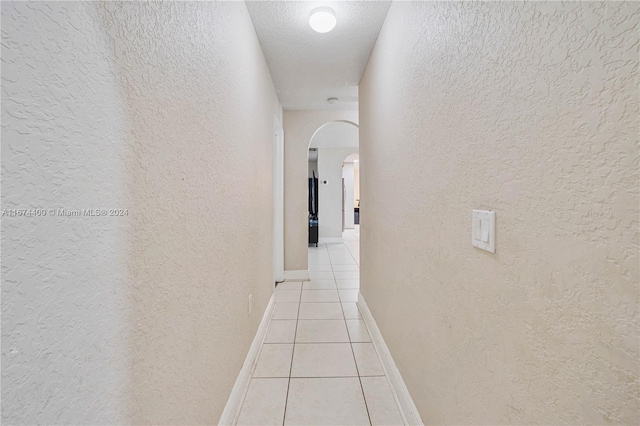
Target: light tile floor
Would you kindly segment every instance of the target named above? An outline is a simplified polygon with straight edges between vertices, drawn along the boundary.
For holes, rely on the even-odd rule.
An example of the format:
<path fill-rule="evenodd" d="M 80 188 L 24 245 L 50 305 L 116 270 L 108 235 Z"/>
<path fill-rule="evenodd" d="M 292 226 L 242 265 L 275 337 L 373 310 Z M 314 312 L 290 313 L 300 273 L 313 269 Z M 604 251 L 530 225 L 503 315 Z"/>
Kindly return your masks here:
<path fill-rule="evenodd" d="M 322 244 L 309 248 L 309 266 L 311 282 L 286 282 L 278 285 L 275 294 L 275 307 L 237 424 L 242 425 L 402 425 L 403 421 L 379 359 L 356 303 L 359 289 L 359 250 L 358 231 L 345 231 L 344 244 Z"/>

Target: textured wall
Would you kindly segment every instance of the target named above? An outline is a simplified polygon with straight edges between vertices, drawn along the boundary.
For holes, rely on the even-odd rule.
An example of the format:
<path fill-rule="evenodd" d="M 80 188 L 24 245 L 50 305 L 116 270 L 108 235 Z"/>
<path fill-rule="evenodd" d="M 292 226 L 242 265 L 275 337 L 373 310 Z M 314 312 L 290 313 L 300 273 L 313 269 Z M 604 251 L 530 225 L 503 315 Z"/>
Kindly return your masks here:
<path fill-rule="evenodd" d="M 325 124 L 336 121 L 345 121 L 358 124 L 358 111 L 324 111 L 318 110 L 316 111 L 283 111 L 284 145 L 284 206 L 285 270 L 308 270 L 308 235 L 308 151 L 310 142 L 315 132 Z"/>
<path fill-rule="evenodd" d="M 269 72 L 244 3 L 94 3 L 3 4 L 3 137 L 2 180 L 3 206 L 125 207 L 129 213 L 126 218 L 17 220 L 2 220 L 3 317 L 2 414 L 7 423 L 112 424 L 215 424 L 221 414 L 272 291 L 273 258 L 272 231 L 272 171 L 273 115 L 281 113 Z M 247 297 L 253 293 L 253 314 L 247 316 Z"/>
<path fill-rule="evenodd" d="M 400 2 L 392 5 L 360 85 L 362 229 L 362 290 L 426 424 L 518 424 L 639 423 L 638 341 L 639 264 L 638 23 L 638 3 L 470 3 Z M 471 209 L 495 209 L 497 216 L 497 254 L 489 254 L 470 245 Z"/>
<path fill-rule="evenodd" d="M 106 29 L 112 40 L 129 123 L 130 141 L 126 159 L 126 191 L 134 233 L 131 237 L 128 256 L 132 278 L 132 324 L 133 382 L 132 416 L 134 423 L 212 424 L 219 418 L 273 290 L 272 193 L 273 115 L 279 113 L 277 97 L 245 4 L 240 2 L 199 2 L 151 4 L 123 3 L 107 3 L 101 8 Z M 253 314 L 247 315 L 248 295 L 253 293 Z"/>
<path fill-rule="evenodd" d="M 2 424 L 123 424 L 128 420 L 126 404 L 130 362 L 127 339 L 131 326 L 128 319 L 128 275 L 125 238 L 129 234 L 129 217 L 56 217 L 48 212 L 46 217 L 2 217 Z M 96 10 L 91 4 L 2 2 L 2 209 L 33 208 L 56 209 L 127 208 L 125 196 L 125 111 L 119 95 L 116 73 Z"/>

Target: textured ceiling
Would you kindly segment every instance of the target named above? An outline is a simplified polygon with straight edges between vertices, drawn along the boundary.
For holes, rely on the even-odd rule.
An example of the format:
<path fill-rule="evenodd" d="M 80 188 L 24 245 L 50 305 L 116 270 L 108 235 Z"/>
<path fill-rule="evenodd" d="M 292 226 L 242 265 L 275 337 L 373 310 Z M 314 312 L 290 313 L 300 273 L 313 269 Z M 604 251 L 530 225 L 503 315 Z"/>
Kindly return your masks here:
<path fill-rule="evenodd" d="M 388 1 L 336 1 L 332 2 L 248 1 L 247 5 L 284 109 L 357 109 L 358 93 L 358 84 L 390 5 Z M 309 15 L 318 6 L 329 6 L 336 12 L 337 24 L 333 31 L 324 34 L 316 33 L 309 25 Z M 339 99 L 337 104 L 331 105 L 326 101 L 331 96 Z"/>

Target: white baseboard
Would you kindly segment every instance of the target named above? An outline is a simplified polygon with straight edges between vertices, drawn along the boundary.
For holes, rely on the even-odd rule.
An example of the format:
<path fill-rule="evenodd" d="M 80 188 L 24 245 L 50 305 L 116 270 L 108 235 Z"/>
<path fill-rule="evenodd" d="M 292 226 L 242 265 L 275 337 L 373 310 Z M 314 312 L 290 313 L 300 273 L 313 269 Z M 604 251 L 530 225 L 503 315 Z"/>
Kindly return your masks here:
<path fill-rule="evenodd" d="M 374 346 L 382 362 L 385 373 L 402 414 L 405 424 L 412 425 L 423 425 L 420 415 L 412 399 L 400 373 L 394 361 L 378 327 L 362 295 L 359 292 L 358 302 L 358 306 L 371 337 Z"/>
<path fill-rule="evenodd" d="M 241 369 L 219 421 L 219 425 L 235 425 L 240 412 L 244 398 L 250 384 L 251 377 L 261 349 L 263 341 L 266 335 L 269 323 L 275 304 L 274 299 L 274 295 L 272 294 L 261 321 Z"/>
<path fill-rule="evenodd" d="M 309 275 L 309 271 L 307 270 L 286 270 L 285 272 L 284 270 L 284 275 L 285 281 L 308 281 L 310 280 Z"/>
<path fill-rule="evenodd" d="M 341 237 L 339 238 L 319 238 L 319 243 L 332 244 L 336 243 L 338 244 L 343 243 L 343 239 Z"/>

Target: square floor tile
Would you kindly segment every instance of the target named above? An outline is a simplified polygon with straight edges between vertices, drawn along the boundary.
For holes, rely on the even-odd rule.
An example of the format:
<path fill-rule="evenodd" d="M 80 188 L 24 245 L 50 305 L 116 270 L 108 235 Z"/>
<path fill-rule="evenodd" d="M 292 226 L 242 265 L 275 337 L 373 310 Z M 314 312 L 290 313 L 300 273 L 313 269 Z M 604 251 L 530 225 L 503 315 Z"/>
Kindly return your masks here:
<path fill-rule="evenodd" d="M 334 272 L 341 271 L 359 271 L 359 267 L 358 266 L 354 264 L 342 265 L 337 264 L 332 266 Z"/>
<path fill-rule="evenodd" d="M 318 272 L 310 271 L 309 274 L 311 280 L 333 280 L 334 278 L 333 272 L 329 271 L 322 272 Z"/>
<path fill-rule="evenodd" d="M 359 279 L 360 274 L 359 271 L 336 271 L 334 272 L 335 278 L 336 280 L 357 279 Z"/>
<path fill-rule="evenodd" d="M 285 425 L 368 425 L 369 421 L 361 387 L 358 377 L 352 378 L 292 378 L 290 382 L 285 421 Z"/>
<path fill-rule="evenodd" d="M 295 339 L 296 343 L 312 343 L 349 342 L 349 335 L 348 335 L 344 320 L 299 320 Z"/>
<path fill-rule="evenodd" d="M 358 376 L 350 343 L 301 344 L 297 343 L 295 348 L 291 373 L 291 377 L 329 377 Z"/>
<path fill-rule="evenodd" d="M 325 244 L 321 243 L 319 243 L 317 247 L 314 245 L 308 247 L 308 254 L 309 256 L 314 255 L 327 254 L 327 248 Z"/>
<path fill-rule="evenodd" d="M 251 380 L 238 420 L 237 425 L 282 425 L 284 414 L 289 382 L 289 378 L 273 378 L 255 379 Z"/>
<path fill-rule="evenodd" d="M 342 303 L 343 312 L 346 319 L 358 319 L 362 318 L 362 317 L 359 311 L 355 302 L 349 302 L 347 303 Z"/>
<path fill-rule="evenodd" d="M 302 303 L 300 306 L 300 310 L 299 319 L 306 319 L 310 320 L 314 319 L 339 320 L 343 320 L 344 318 L 343 312 L 340 303 Z"/>
<path fill-rule="evenodd" d="M 297 319 L 299 303 L 276 303 L 275 306 L 274 311 L 272 319 L 282 320 L 280 319 L 290 319 L 294 320 Z"/>
<path fill-rule="evenodd" d="M 308 263 L 310 268 L 310 271 L 313 267 L 317 266 L 326 265 L 331 265 L 331 262 L 329 257 L 328 256 L 322 257 L 311 257 L 311 255 L 308 259 Z"/>
<path fill-rule="evenodd" d="M 309 252 L 308 257 L 308 263 L 326 264 L 329 259 L 330 261 L 329 253 L 325 250 L 318 250 L 320 251 Z"/>
<path fill-rule="evenodd" d="M 336 280 L 337 288 L 340 289 L 359 289 L 360 287 L 360 283 L 359 279 L 349 279 L 345 280 Z"/>
<path fill-rule="evenodd" d="M 330 251 L 349 251 L 343 241 L 342 243 L 333 243 L 327 244 L 327 249 Z"/>
<path fill-rule="evenodd" d="M 359 375 L 362 376 L 384 376 L 384 370 L 383 370 L 378 356 L 372 343 L 352 343 L 353 351 L 355 357 Z"/>
<path fill-rule="evenodd" d="M 264 343 L 293 343 L 295 335 L 296 329 L 297 320 L 271 320 L 267 332 Z"/>
<path fill-rule="evenodd" d="M 351 289 L 342 289 L 337 291 L 339 291 L 339 293 L 341 302 L 357 302 L 358 300 L 358 296 L 359 290 Z"/>
<path fill-rule="evenodd" d="M 332 272 L 332 268 L 330 264 L 331 263 L 321 264 L 315 264 L 309 263 L 309 271 L 312 272 Z"/>
<path fill-rule="evenodd" d="M 332 262 L 332 266 L 341 265 L 355 265 L 352 255 L 346 250 L 329 250 L 329 257 Z M 346 262 L 335 263 L 340 260 L 345 260 Z M 340 269 L 332 269 L 335 271 Z"/>
<path fill-rule="evenodd" d="M 302 290 L 301 302 L 305 303 L 318 302 L 341 302 L 337 290 Z"/>
<path fill-rule="evenodd" d="M 279 283 L 276 286 L 276 290 L 300 290 L 302 287 L 302 282 L 296 281 L 287 281 Z"/>
<path fill-rule="evenodd" d="M 306 290 L 308 289 L 311 290 L 334 289 L 333 290 L 337 289 L 336 283 L 334 279 L 326 280 L 319 280 L 311 279 L 313 280 L 303 283 L 303 289 Z"/>
<path fill-rule="evenodd" d="M 339 244 L 341 245 L 329 246 L 327 248 L 327 253 L 330 257 L 343 256 L 351 256 L 351 254 L 347 247 L 343 244 Z"/>
<path fill-rule="evenodd" d="M 254 372 L 253 377 L 269 377 L 273 378 L 278 377 L 289 377 L 293 350 L 293 344 L 263 344 L 261 350 L 256 367 Z"/>
<path fill-rule="evenodd" d="M 276 288 L 274 295 L 274 301 L 278 303 L 291 302 L 299 302 L 301 290 L 278 289 Z"/>
<path fill-rule="evenodd" d="M 327 252 L 327 248 L 325 243 L 318 243 L 318 245 L 317 246 L 313 245 L 309 245 L 308 250 L 308 254 L 310 255 L 312 254 L 325 253 Z"/>
<path fill-rule="evenodd" d="M 396 402 L 388 383 L 386 377 L 362 377 L 361 380 L 372 425 L 403 425 L 404 423 Z"/>
<path fill-rule="evenodd" d="M 356 263 L 354 259 L 349 255 L 347 256 L 334 256 L 330 257 L 331 264 L 334 266 L 337 265 L 356 265 Z"/>
<path fill-rule="evenodd" d="M 351 342 L 372 342 L 368 332 L 363 320 L 346 320 L 348 330 Z"/>

